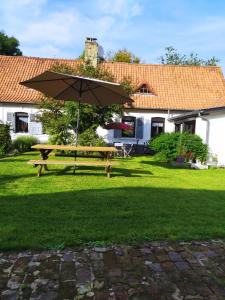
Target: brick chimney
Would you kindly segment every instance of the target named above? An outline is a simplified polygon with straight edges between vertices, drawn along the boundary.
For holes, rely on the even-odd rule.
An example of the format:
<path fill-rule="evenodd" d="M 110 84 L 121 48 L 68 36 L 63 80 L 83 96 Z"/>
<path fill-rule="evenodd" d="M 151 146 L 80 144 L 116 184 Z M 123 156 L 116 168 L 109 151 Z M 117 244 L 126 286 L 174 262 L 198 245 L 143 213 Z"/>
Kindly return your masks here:
<path fill-rule="evenodd" d="M 97 67 L 99 61 L 103 59 L 103 52 L 102 47 L 98 45 L 97 40 L 96 38 L 87 37 L 85 43 L 85 57 L 84 59 L 86 64 L 89 64 L 94 67 Z"/>

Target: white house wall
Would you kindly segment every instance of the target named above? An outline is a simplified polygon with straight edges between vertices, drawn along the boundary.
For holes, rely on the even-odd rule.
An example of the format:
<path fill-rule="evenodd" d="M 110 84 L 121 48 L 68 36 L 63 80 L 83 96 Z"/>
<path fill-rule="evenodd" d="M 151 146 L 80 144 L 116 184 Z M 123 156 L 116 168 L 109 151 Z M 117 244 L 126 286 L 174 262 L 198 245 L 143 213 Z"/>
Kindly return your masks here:
<path fill-rule="evenodd" d="M 209 135 L 209 148 L 213 155 L 217 155 L 219 165 L 221 165 L 225 166 L 225 116 L 224 111 L 222 115 L 222 113 L 216 113 L 210 114 L 208 118 L 210 122 Z"/>
<path fill-rule="evenodd" d="M 217 159 L 218 163 L 218 165 L 225 166 L 225 115 L 224 111 L 220 111 L 222 112 L 212 112 L 208 115 L 203 116 L 196 119 L 196 129 L 195 133 L 201 137 L 204 143 L 208 144 L 209 148 L 210 156 L 209 161 L 213 157 Z"/>
<path fill-rule="evenodd" d="M 168 121 L 168 117 L 171 117 L 171 114 L 168 114 L 168 112 L 157 112 L 151 111 L 153 112 L 126 112 L 125 115 L 132 116 L 138 118 L 142 118 L 144 123 L 143 139 L 140 139 L 138 142 L 139 144 L 143 144 L 148 142 L 150 140 L 151 136 L 151 119 L 155 117 L 158 117 L 165 118 L 165 132 L 173 132 L 175 127 L 174 123 Z M 100 127 L 97 130 L 98 135 L 102 136 L 108 143 L 113 143 L 118 142 L 130 144 L 134 144 L 137 143 L 137 139 L 135 138 L 123 138 L 125 137 L 118 138 L 114 138 L 114 130 L 106 130 Z M 174 116 L 178 114 L 177 112 Z"/>
<path fill-rule="evenodd" d="M 203 120 L 202 118 L 198 117 L 197 119 L 196 117 L 196 121 L 195 134 L 196 134 L 200 136 L 202 138 L 203 142 L 208 144 L 207 137 L 207 121 Z"/>
<path fill-rule="evenodd" d="M 28 113 L 28 116 L 32 115 L 30 114 L 35 114 L 39 112 L 39 109 L 33 105 L 25 104 L 12 104 L 0 103 L 0 121 L 4 122 L 2 123 L 7 123 L 7 113 L 12 113 L 21 112 Z M 31 135 L 31 134 L 36 137 L 37 137 L 40 142 L 45 142 L 48 140 L 48 136 L 46 134 L 42 134 L 42 130 L 39 130 L 39 133 L 33 134 L 35 133 L 31 133 L 30 128 L 31 130 L 32 123 L 28 122 L 28 133 L 16 133 L 11 130 L 11 135 L 12 139 L 14 139 L 18 136 L 25 135 Z M 40 122 L 39 124 L 39 128 L 41 126 Z M 30 120 L 30 119 L 31 118 L 27 119 Z"/>

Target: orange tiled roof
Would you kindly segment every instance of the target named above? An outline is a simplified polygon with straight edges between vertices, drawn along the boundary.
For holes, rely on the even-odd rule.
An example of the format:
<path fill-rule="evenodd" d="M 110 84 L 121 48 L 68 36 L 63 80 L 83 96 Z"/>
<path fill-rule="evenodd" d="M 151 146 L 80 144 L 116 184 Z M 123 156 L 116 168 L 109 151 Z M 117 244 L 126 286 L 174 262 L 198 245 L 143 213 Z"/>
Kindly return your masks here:
<path fill-rule="evenodd" d="M 51 68 L 54 64 L 59 63 L 63 63 L 68 64 L 72 67 L 74 67 L 80 62 L 74 59 L 74 60 L 46 58 L 31 57 L 19 56 L 6 56 L 0 55 L 0 102 L 26 103 L 38 103 L 40 99 L 40 94 L 34 90 L 25 87 L 19 84 L 19 82 L 26 80 L 35 76 Z"/>
<path fill-rule="evenodd" d="M 143 95 L 137 94 L 133 96 L 135 101 L 133 106 L 138 109 L 163 109 L 190 110 L 221 106 L 225 105 L 225 83 L 221 68 L 217 67 L 176 66 L 172 65 L 133 64 L 109 62 L 102 62 L 101 67 L 110 71 L 116 78 L 118 82 L 124 77 L 130 77 L 136 87 L 143 83 L 147 83 L 155 95 Z M 19 85 L 20 81 L 26 80 L 49 69 L 54 63 L 66 63 L 74 68 L 80 61 L 69 59 L 57 59 L 11 56 L 0 56 L 0 102 L 31 103 L 37 103 L 40 98 L 39 93 Z"/>

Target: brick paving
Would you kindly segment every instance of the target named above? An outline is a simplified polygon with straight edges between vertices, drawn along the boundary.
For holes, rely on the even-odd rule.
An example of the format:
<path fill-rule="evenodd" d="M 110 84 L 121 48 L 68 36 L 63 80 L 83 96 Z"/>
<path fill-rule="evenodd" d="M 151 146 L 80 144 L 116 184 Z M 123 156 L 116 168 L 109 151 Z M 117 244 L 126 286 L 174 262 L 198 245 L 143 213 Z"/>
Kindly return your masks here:
<path fill-rule="evenodd" d="M 159 299 L 166 300 L 171 299 L 176 300 L 225 299 L 225 242 L 221 240 L 203 242 L 175 243 L 165 243 L 155 242 L 139 245 L 127 246 L 116 245 L 108 247 L 88 247 L 46 251 L 0 252 L 0 299 L 5 300 L 23 299 L 40 300 L 52 299 L 117 300 L 150 300 Z"/>

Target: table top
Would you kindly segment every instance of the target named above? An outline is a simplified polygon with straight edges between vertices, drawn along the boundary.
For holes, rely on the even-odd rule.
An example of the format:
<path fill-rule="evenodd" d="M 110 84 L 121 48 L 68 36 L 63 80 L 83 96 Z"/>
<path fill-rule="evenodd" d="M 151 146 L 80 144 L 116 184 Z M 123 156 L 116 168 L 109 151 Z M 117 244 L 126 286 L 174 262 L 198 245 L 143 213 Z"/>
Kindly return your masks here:
<path fill-rule="evenodd" d="M 98 147 L 84 146 L 66 145 L 52 145 L 42 144 L 38 144 L 31 147 L 32 149 L 45 150 L 57 150 L 78 151 L 103 152 L 117 152 L 117 149 L 114 147 Z"/>

